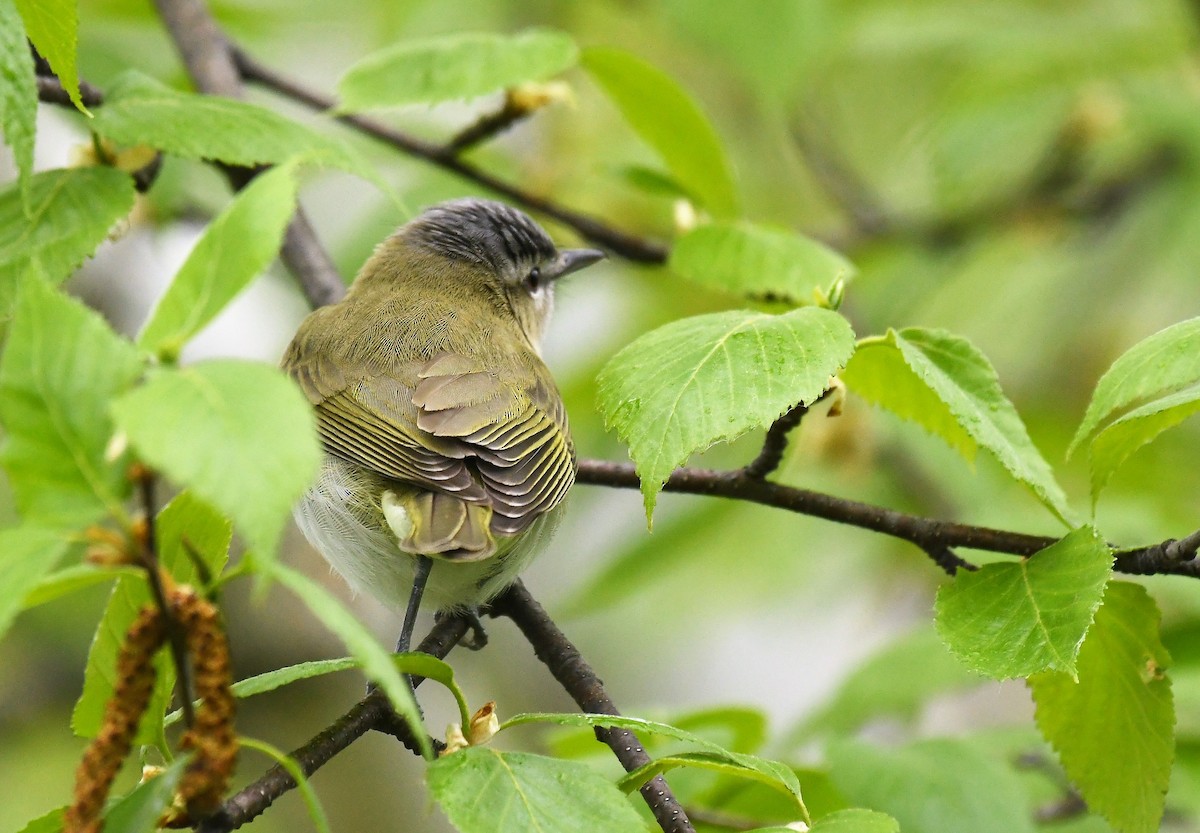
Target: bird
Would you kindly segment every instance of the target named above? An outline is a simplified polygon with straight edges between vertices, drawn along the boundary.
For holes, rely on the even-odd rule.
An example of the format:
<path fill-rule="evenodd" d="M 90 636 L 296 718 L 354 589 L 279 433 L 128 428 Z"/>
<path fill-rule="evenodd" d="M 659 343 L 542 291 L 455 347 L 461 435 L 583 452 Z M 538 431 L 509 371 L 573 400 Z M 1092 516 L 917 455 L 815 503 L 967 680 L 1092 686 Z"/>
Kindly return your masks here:
<path fill-rule="evenodd" d="M 317 479 L 297 503 L 293 514 L 302 533 L 354 590 L 406 611 L 396 651 L 407 652 L 423 598 L 443 612 L 471 612 L 514 582 L 558 524 L 577 466 L 566 410 L 553 378 L 541 357 L 541 343 L 553 306 L 554 282 L 605 257 L 601 249 L 558 249 L 546 231 L 525 213 L 497 201 L 469 197 L 436 204 L 402 226 L 375 248 L 341 301 L 315 310 L 302 322 L 281 361 L 313 407 L 324 453 Z"/>

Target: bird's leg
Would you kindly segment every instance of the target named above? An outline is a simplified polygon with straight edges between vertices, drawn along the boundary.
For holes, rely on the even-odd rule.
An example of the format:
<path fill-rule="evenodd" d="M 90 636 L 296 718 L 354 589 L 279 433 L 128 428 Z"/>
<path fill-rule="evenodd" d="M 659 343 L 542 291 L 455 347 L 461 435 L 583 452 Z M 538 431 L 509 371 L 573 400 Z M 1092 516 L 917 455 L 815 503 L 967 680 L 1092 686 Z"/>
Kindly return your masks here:
<path fill-rule="evenodd" d="M 462 646 L 474 651 L 482 650 L 488 643 L 488 636 L 480 617 L 479 607 L 474 606 L 469 608 L 452 611 L 440 611 L 435 614 L 435 620 L 440 621 L 444 618 L 459 619 L 464 621 L 469 625 L 471 632 L 471 640 L 459 642 Z"/>
<path fill-rule="evenodd" d="M 414 573 L 413 585 L 406 609 L 401 632 L 396 648 L 396 653 L 403 653 L 409 651 L 417 614 L 432 565 L 432 559 L 424 555 L 417 555 Z"/>

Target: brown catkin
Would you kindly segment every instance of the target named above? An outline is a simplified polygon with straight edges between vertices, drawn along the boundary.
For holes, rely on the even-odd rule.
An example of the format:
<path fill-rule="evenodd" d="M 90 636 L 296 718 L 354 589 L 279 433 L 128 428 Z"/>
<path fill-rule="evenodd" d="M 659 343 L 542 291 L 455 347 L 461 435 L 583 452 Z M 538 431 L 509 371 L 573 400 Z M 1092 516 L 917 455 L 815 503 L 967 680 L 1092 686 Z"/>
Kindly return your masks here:
<path fill-rule="evenodd" d="M 152 694 L 156 675 L 152 659 L 167 635 L 160 611 L 152 606 L 145 606 L 128 630 L 118 656 L 116 683 L 113 696 L 107 704 L 104 719 L 99 733 L 88 747 L 77 769 L 74 798 L 64 817 L 64 833 L 98 833 L 101 827 L 100 814 L 114 779 L 129 752 L 139 722 Z"/>
<path fill-rule="evenodd" d="M 229 648 L 217 608 L 189 587 L 182 586 L 172 591 L 171 605 L 187 636 L 187 644 L 192 663 L 195 692 L 200 701 L 193 726 L 181 738 L 180 749 L 194 753 L 180 783 L 179 792 L 191 820 L 203 818 L 218 809 L 235 766 L 238 747 L 234 726 L 235 700 L 231 691 L 232 677 Z"/>

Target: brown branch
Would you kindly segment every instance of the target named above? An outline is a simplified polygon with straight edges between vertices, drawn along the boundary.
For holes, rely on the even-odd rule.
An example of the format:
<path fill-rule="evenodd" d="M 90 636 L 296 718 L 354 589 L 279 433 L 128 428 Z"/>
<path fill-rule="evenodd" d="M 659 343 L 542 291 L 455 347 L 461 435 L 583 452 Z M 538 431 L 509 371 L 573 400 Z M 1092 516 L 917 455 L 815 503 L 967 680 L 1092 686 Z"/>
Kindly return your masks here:
<path fill-rule="evenodd" d="M 59 79 L 55 76 L 38 75 L 36 80 L 39 101 L 71 108 L 75 106 Z M 104 98 L 102 92 L 87 82 L 79 81 L 80 98 L 85 107 L 96 107 L 102 104 Z"/>
<path fill-rule="evenodd" d="M 798 426 L 809 409 L 803 405 L 796 405 L 774 421 L 768 430 L 762 448 L 757 457 L 742 469 L 742 475 L 755 479 L 763 479 L 776 470 L 780 464 L 787 447 L 790 432 Z"/>
<path fill-rule="evenodd" d="M 740 470 L 726 471 L 683 468 L 676 470 L 666 482 L 663 491 L 713 496 L 747 501 L 879 532 L 911 542 L 932 555 L 948 547 L 960 547 L 1015 555 L 1028 556 L 1056 542 L 1059 538 L 1014 532 L 923 517 L 875 505 L 748 477 Z M 1168 542 L 1117 552 L 1114 566 L 1118 571 L 1133 574 L 1173 574 L 1200 578 L 1200 562 L 1195 560 L 1179 561 L 1167 557 Z M 633 464 L 581 459 L 577 479 L 581 483 L 636 489 L 640 484 Z"/>
<path fill-rule="evenodd" d="M 520 102 L 511 91 L 506 92 L 504 102 L 501 107 L 490 113 L 486 113 L 475 122 L 462 130 L 445 144 L 445 149 L 452 154 L 460 154 L 496 136 L 532 114 L 534 110 Z"/>
<path fill-rule="evenodd" d="M 135 531 L 141 565 L 145 569 L 152 598 L 161 616 L 176 675 L 179 696 L 185 723 L 189 730 L 195 723 L 195 713 L 193 704 L 195 696 L 192 674 L 192 664 L 189 659 L 187 644 L 187 634 L 180 622 L 170 601 L 158 557 L 155 523 L 156 503 L 154 495 L 155 475 L 151 470 L 140 464 L 134 464 L 130 471 L 130 477 L 137 487 L 144 515 L 144 525 Z"/>
<path fill-rule="evenodd" d="M 534 194 L 502 180 L 460 158 L 452 148 L 423 140 L 368 117 L 342 114 L 335 119 L 408 155 L 424 160 L 453 173 L 527 208 L 548 216 L 574 229 L 585 238 L 633 261 L 647 263 L 665 263 L 669 249 L 663 244 L 616 229 L 596 218 L 567 208 L 550 199 Z M 243 51 L 235 49 L 233 54 L 245 79 L 259 84 L 285 97 L 318 111 L 325 111 L 337 106 L 334 98 L 312 90 L 256 61 Z"/>
<path fill-rule="evenodd" d="M 204 93 L 240 99 L 243 92 L 240 73 L 228 41 L 208 11 L 202 0 L 155 0 L 155 4 L 197 89 Z M 328 254 L 318 241 L 302 208 L 298 208 L 286 231 L 280 257 L 296 274 L 303 290 L 314 307 L 341 297 L 345 289 L 344 283 Z"/>
<path fill-rule="evenodd" d="M 370 731 L 379 730 L 398 737 L 411 749 L 416 748 L 415 740 L 408 734 L 407 725 L 395 715 L 387 698 L 380 690 L 370 693 L 329 726 L 290 754 L 305 775 L 310 776 L 337 755 Z M 201 833 L 226 833 L 247 823 L 263 813 L 279 798 L 296 787 L 296 782 L 286 770 L 276 765 L 255 781 L 224 802 L 220 810 L 196 828 Z M 469 630 L 469 624 L 462 618 L 446 617 L 437 622 L 416 650 L 443 659 Z M 420 685 L 422 678 L 413 678 L 414 687 Z"/>
<path fill-rule="evenodd" d="M 490 605 L 491 615 L 502 615 L 514 621 L 539 658 L 584 713 L 618 715 L 616 707 L 603 688 L 603 683 L 550 617 L 518 579 Z M 694 828 L 662 776 L 658 775 L 643 786 L 640 792 L 664 833 L 694 833 Z M 632 772 L 652 761 L 634 734 L 626 729 L 596 727 L 595 732 L 597 738 L 608 745 L 626 770 Z"/>

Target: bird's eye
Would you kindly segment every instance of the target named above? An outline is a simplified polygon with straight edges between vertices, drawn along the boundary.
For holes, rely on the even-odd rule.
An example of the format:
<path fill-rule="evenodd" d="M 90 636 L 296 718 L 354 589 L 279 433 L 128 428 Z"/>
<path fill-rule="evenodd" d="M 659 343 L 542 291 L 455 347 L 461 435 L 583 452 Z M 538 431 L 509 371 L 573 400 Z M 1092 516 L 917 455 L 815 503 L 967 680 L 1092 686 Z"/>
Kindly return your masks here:
<path fill-rule="evenodd" d="M 539 267 L 534 266 L 530 271 L 526 279 L 527 286 L 531 292 L 535 292 L 541 288 L 541 276 Z"/>

